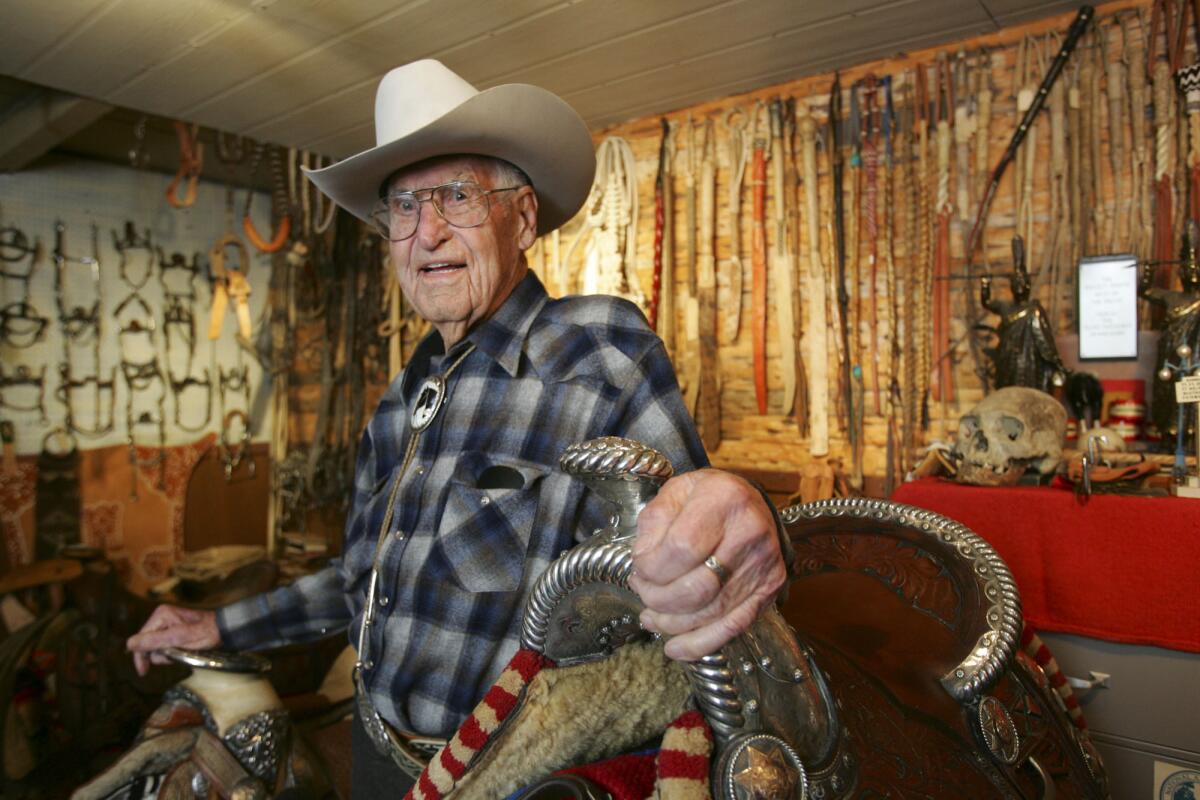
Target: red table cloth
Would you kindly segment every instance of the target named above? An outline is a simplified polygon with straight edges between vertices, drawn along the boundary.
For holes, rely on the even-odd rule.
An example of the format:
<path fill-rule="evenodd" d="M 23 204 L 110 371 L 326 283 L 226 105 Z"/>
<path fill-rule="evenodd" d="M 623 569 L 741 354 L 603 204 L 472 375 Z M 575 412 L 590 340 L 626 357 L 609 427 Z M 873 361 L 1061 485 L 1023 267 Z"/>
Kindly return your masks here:
<path fill-rule="evenodd" d="M 890 499 L 930 510 L 966 525 L 994 547 L 1012 570 L 1020 591 L 1025 619 L 1037 630 L 1065 632 L 1113 641 L 1200 652 L 1200 500 L 1171 497 L 1155 498 L 1095 494 L 1083 504 L 1070 489 L 1055 487 L 978 487 L 961 485 L 939 479 L 925 479 L 901 485 Z"/>

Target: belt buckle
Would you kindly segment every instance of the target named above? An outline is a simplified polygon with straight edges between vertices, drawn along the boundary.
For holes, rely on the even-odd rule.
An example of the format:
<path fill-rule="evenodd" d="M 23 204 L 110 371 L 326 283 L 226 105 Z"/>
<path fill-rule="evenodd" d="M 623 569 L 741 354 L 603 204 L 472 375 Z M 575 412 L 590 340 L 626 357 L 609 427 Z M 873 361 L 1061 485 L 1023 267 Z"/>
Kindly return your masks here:
<path fill-rule="evenodd" d="M 419 778 L 432 755 L 427 756 L 419 749 L 411 747 L 404 742 L 399 734 L 392 731 L 376 710 L 367 693 L 357 667 L 353 676 L 356 690 L 356 701 L 363 727 L 379 753 L 387 757 L 406 774 L 415 779 Z"/>

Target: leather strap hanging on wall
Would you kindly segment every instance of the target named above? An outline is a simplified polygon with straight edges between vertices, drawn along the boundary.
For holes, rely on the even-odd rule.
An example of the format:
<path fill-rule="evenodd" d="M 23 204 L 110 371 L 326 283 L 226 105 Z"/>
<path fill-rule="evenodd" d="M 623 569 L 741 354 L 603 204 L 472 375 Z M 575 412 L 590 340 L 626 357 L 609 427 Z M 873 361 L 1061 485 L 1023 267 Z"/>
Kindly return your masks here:
<path fill-rule="evenodd" d="M 1026 140 L 1030 145 L 1018 151 L 1015 156 L 1016 166 L 1013 186 L 1016 217 L 1015 227 L 1017 232 L 1025 241 L 1033 241 L 1033 200 L 1035 168 L 1037 163 L 1036 153 L 1037 119 L 1029 128 Z M 1039 42 L 1033 36 L 1026 34 L 1021 40 L 1017 50 L 1014 89 L 1016 100 L 1014 111 L 1017 124 L 1027 114 L 1037 95 L 1037 62 L 1041 61 Z"/>
<path fill-rule="evenodd" d="M 920 342 L 926 323 L 919 315 L 922 267 L 918 246 L 919 240 L 920 200 L 917 156 L 916 115 L 917 110 L 914 98 L 914 74 L 906 71 L 898 88 L 902 95 L 897 121 L 895 146 L 899 155 L 898 186 L 897 195 L 904 198 L 904 226 L 905 258 L 903 262 L 903 303 L 917 313 L 904 314 L 902 330 L 903 336 L 903 420 L 904 450 L 906 462 L 914 458 L 916 449 L 922 396 L 919 375 Z M 896 301 L 901 302 L 899 292 Z"/>
<path fill-rule="evenodd" d="M 729 303 L 721 305 L 725 311 L 722 338 L 726 343 L 732 343 L 738 338 L 741 322 L 741 306 L 744 281 L 744 267 L 741 255 L 741 198 L 746 169 L 750 158 L 752 142 L 748 132 L 751 117 L 743 109 L 729 108 L 722 119 L 722 127 L 726 132 L 727 156 L 730 172 L 727 189 L 728 193 L 727 214 L 730 249 L 729 284 Z"/>
<path fill-rule="evenodd" d="M 949 424 L 948 405 L 955 400 L 954 375 L 955 351 L 951 326 L 949 294 L 950 278 L 950 223 L 953 212 L 950 191 L 950 155 L 952 140 L 952 114 L 951 79 L 947 60 L 942 56 L 937 63 L 938 81 L 936 124 L 936 167 L 937 173 L 935 200 L 937 230 L 934 245 L 933 296 L 934 318 L 934 344 L 933 353 L 936 360 L 935 396 L 942 404 L 942 427 Z"/>
<path fill-rule="evenodd" d="M 778 99 L 769 105 L 771 140 L 771 152 L 774 244 L 771 256 L 771 273 L 774 285 L 772 294 L 779 342 L 783 388 L 782 410 L 784 415 L 795 416 L 798 384 L 797 348 L 796 343 L 794 261 L 790 248 L 791 234 L 788 229 L 786 195 L 783 183 L 787 166 L 785 161 L 783 135 L 782 104 Z"/>
<path fill-rule="evenodd" d="M 881 82 L 884 97 L 880 128 L 884 145 L 883 212 L 885 291 L 889 347 L 887 400 L 886 404 L 887 430 L 885 481 L 885 497 L 894 489 L 898 477 L 903 476 L 905 468 L 905 459 L 901 426 L 904 405 L 899 377 L 902 363 L 902 351 L 899 327 L 900 313 L 899 285 L 895 257 L 895 207 L 897 172 L 895 168 L 895 134 L 896 122 L 893 101 L 892 76 L 884 76 Z"/>
<path fill-rule="evenodd" d="M 767 270 L 765 204 L 766 206 L 766 151 L 769 129 L 765 119 L 765 107 L 760 101 L 755 111 L 753 147 L 751 161 L 751 181 L 753 205 L 752 250 L 752 348 L 756 402 L 759 415 L 767 414 L 766 340 Z"/>
<path fill-rule="evenodd" d="M 1123 172 L 1127 151 L 1125 131 L 1126 120 L 1124 93 L 1125 84 L 1124 65 L 1120 59 L 1111 58 L 1108 52 L 1107 35 L 1102 29 L 1099 37 L 1102 44 L 1103 60 L 1106 67 L 1106 83 L 1104 89 L 1108 101 L 1109 147 L 1114 202 L 1113 218 L 1108 245 L 1109 252 L 1120 252 L 1127 239 L 1129 215 L 1123 207 L 1127 194 L 1123 189 Z M 1061 102 L 1063 91 L 1060 84 L 1056 84 L 1051 97 L 1052 148 L 1055 144 L 1055 109 Z M 1060 162 L 1052 155 L 1052 169 L 1057 171 L 1061 163 L 1065 169 L 1065 158 Z M 1051 320 L 1058 319 L 1051 308 Z"/>
<path fill-rule="evenodd" d="M 797 124 L 801 145 L 802 182 L 805 194 L 805 221 L 807 225 L 808 265 L 808 286 L 805 294 L 806 322 L 804 336 L 807 346 L 806 366 L 809 383 L 808 395 L 811 400 L 808 421 L 810 437 L 809 452 L 815 459 L 828 456 L 829 442 L 829 430 L 828 330 L 826 310 L 827 285 L 820 241 L 819 179 L 816 155 L 817 123 L 807 108 L 797 107 Z"/>
<path fill-rule="evenodd" d="M 659 178 L 656 184 L 656 192 L 661 192 L 661 222 L 660 226 L 661 240 L 656 236 L 655 260 L 661 260 L 659 308 L 656 330 L 663 341 L 669 357 L 674 360 L 676 353 L 676 328 L 674 222 L 674 192 L 675 124 L 662 118 L 662 145 L 660 150 Z"/>
<path fill-rule="evenodd" d="M 697 272 L 697 296 L 699 353 L 700 357 L 699 392 L 696 420 L 700 435 L 707 451 L 711 453 L 719 447 L 721 439 L 720 422 L 720 375 L 717 346 L 716 271 L 715 243 L 716 221 L 716 150 L 714 122 L 710 119 L 705 122 L 699 183 L 699 230 Z"/>
<path fill-rule="evenodd" d="M 1121 20 L 1129 97 L 1128 114 L 1131 129 L 1132 159 L 1133 207 L 1131 227 L 1131 249 L 1142 263 L 1151 258 L 1153 219 L 1151 204 L 1153 177 L 1151 166 L 1151 156 L 1145 124 L 1148 80 L 1144 34 L 1146 29 L 1141 13 L 1124 15 Z M 1072 220 L 1078 215 L 1077 209 L 1072 206 Z M 1072 261 L 1077 261 L 1079 243 L 1075 242 L 1077 250 Z M 1073 231 L 1078 229 L 1073 221 Z M 1134 30 L 1135 23 L 1139 30 Z"/>
<path fill-rule="evenodd" d="M 1175 105 L 1174 88 L 1171 83 L 1170 68 L 1166 61 L 1158 61 L 1153 68 L 1153 88 L 1155 131 L 1155 164 L 1154 205 L 1155 213 L 1153 259 L 1157 264 L 1156 285 L 1169 285 L 1171 274 L 1170 262 L 1174 260 L 1173 199 L 1174 147 L 1173 132 L 1175 124 Z"/>
<path fill-rule="evenodd" d="M 670 129 L 666 119 L 662 117 L 661 122 L 663 131 L 659 151 L 659 160 L 655 183 L 655 218 L 653 260 L 651 288 L 647 311 L 647 320 L 652 329 L 658 330 L 658 315 L 662 283 L 663 261 L 664 211 L 664 183 L 669 173 L 667 163 L 669 151 Z"/>
<path fill-rule="evenodd" d="M 1051 320 L 1060 321 L 1065 317 L 1059 310 L 1073 308 L 1070 298 L 1071 290 L 1071 264 L 1077 263 L 1073 257 L 1074 246 L 1071 227 L 1072 203 L 1069 179 L 1070 162 L 1067 143 L 1068 125 L 1068 88 L 1064 82 L 1058 80 L 1052 89 L 1049 97 L 1050 137 L 1050 160 L 1049 165 L 1051 190 L 1049 243 L 1043 262 L 1042 272 L 1049 276 L 1051 284 Z M 1116 126 L 1123 131 L 1122 120 L 1118 117 Z"/>
<path fill-rule="evenodd" d="M 685 272 L 687 291 L 684 306 L 685 341 L 681 360 L 685 405 L 694 418 L 698 413 L 701 373 L 699 305 L 697 295 L 697 189 L 696 184 L 698 168 L 697 162 L 698 150 L 696 141 L 694 120 L 689 112 L 686 123 L 687 129 L 687 152 L 685 162 L 685 217 L 686 257 Z"/>
<path fill-rule="evenodd" d="M 976 207 L 987 190 L 989 162 L 989 147 L 991 140 L 991 124 L 993 96 L 991 55 L 986 49 L 979 54 L 973 76 L 977 80 L 976 97 L 974 170 L 972 197 L 972 208 Z M 987 247 L 980 251 L 980 257 L 985 267 L 988 263 Z M 986 237 L 986 219 L 982 233 Z M 967 253 L 965 257 L 970 260 L 971 254 Z"/>
<path fill-rule="evenodd" d="M 844 166 L 841 148 L 842 140 L 840 131 L 842 103 L 840 73 L 835 73 L 829 95 L 828 126 L 828 146 L 831 162 L 830 169 L 833 200 L 833 234 L 832 238 L 836 271 L 834 279 L 837 291 L 838 327 L 842 353 L 839 396 L 841 400 L 841 413 L 845 422 L 844 426 L 852 449 L 861 433 L 852 423 L 853 398 L 851 377 L 853 356 L 850 337 L 849 314 L 850 298 L 847 286 L 844 178 Z"/>
<path fill-rule="evenodd" d="M 861 132 L 858 84 L 852 84 L 849 90 L 850 112 L 845 124 L 850 140 L 850 166 L 849 196 L 843 207 L 844 233 L 843 241 L 846 255 L 847 273 L 844 280 L 849 301 L 842 310 L 846 313 L 849 334 L 847 350 L 852 368 L 863 363 L 863 338 L 860 326 L 863 320 L 862 308 L 861 241 L 861 216 L 862 176 Z"/>
<path fill-rule="evenodd" d="M 877 417 L 882 415 L 882 387 L 880 380 L 878 351 L 879 327 L 878 270 L 879 248 L 878 201 L 878 140 L 879 130 L 876 104 L 877 94 L 877 78 L 869 73 L 863 80 L 863 104 L 861 120 L 862 128 L 861 147 L 863 166 L 864 187 L 862 213 L 868 245 L 868 270 L 867 275 L 869 306 L 869 314 L 867 322 L 867 355 L 870 365 L 874 412 Z"/>
<path fill-rule="evenodd" d="M 800 195 L 799 157 L 796 151 L 796 98 L 789 98 L 781 105 L 785 166 L 782 192 L 784 196 L 787 238 L 787 247 L 792 259 L 792 272 L 796 286 L 793 311 L 796 329 L 795 336 L 795 355 L 797 378 L 796 399 L 793 410 L 800 436 L 806 438 L 810 437 L 809 420 L 808 369 L 806 365 L 805 348 L 802 339 L 804 309 L 808 292 L 803 273 L 799 266 L 802 250 L 800 235 L 801 218 L 800 213 L 802 202 Z"/>

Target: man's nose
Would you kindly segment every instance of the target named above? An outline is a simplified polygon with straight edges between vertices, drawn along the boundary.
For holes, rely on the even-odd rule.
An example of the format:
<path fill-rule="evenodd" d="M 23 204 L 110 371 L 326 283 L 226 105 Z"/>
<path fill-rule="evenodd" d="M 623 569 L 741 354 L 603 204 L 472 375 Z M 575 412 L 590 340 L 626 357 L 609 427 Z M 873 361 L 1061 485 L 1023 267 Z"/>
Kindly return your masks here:
<path fill-rule="evenodd" d="M 429 199 L 422 203 L 418 223 L 416 234 L 419 243 L 425 250 L 433 250 L 449 238 L 449 225 L 435 206 L 433 200 Z"/>

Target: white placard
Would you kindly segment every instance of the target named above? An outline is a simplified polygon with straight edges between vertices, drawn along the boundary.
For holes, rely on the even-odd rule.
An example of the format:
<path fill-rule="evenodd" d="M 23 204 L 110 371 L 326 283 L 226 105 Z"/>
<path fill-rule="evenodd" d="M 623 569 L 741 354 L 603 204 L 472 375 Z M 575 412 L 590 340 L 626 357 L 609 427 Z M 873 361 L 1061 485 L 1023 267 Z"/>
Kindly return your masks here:
<path fill-rule="evenodd" d="M 1200 375 L 1195 375 L 1182 378 L 1175 384 L 1176 400 L 1177 403 L 1200 403 Z"/>
<path fill-rule="evenodd" d="M 1079 359 L 1084 360 L 1111 359 L 1129 359 L 1137 357 L 1137 286 L 1138 274 L 1136 258 L 1130 254 L 1083 258 L 1079 270 L 1078 318 L 1079 322 Z"/>

